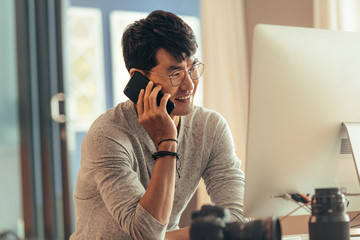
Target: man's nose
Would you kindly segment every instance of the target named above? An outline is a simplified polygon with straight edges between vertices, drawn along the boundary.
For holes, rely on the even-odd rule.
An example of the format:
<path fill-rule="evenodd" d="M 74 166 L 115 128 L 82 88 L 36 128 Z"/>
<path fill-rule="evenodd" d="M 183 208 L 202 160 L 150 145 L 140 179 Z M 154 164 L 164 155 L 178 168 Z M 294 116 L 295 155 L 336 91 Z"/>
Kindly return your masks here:
<path fill-rule="evenodd" d="M 194 83 L 192 79 L 190 77 L 189 73 L 186 73 L 186 74 L 185 78 L 183 82 L 180 86 L 180 89 L 183 90 L 193 90 L 194 88 Z"/>

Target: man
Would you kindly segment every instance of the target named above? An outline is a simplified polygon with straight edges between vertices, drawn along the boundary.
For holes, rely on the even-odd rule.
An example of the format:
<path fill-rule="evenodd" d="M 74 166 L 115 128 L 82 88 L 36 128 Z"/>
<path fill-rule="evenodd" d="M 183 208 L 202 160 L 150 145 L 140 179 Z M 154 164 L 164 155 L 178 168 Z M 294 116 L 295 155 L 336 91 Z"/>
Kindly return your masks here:
<path fill-rule="evenodd" d="M 199 107 L 194 107 L 194 96 L 205 66 L 194 57 L 197 47 L 195 37 L 190 27 L 174 14 L 162 11 L 154 11 L 146 18 L 135 22 L 125 30 L 122 41 L 123 52 L 126 65 L 131 77 L 136 70 L 151 80 L 146 89 L 141 91 L 136 105 L 129 100 L 106 112 L 94 122 L 84 140 L 82 147 L 81 165 L 79 171 L 74 195 L 76 210 L 76 230 L 70 239 L 189 239 L 189 228 L 178 229 L 179 220 L 181 215 L 197 188 L 200 178 L 204 179 L 207 189 L 213 203 L 230 209 L 233 221 L 244 221 L 242 211 L 244 176 L 240 169 L 240 163 L 235 154 L 232 138 L 225 120 L 218 113 Z M 175 103 L 175 110 L 169 115 L 166 110 L 166 104 L 169 99 Z M 164 93 L 160 106 L 156 102 L 156 97 L 160 90 Z"/>

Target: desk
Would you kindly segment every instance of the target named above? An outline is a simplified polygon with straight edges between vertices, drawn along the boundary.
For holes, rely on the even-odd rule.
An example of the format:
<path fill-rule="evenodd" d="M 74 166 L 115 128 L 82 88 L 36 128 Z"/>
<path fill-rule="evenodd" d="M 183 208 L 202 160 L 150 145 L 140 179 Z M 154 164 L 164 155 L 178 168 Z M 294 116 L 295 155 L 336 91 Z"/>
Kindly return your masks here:
<path fill-rule="evenodd" d="M 282 237 L 282 240 L 309 240 L 309 236 L 306 234 L 302 235 L 287 235 Z M 354 229 L 350 229 L 350 234 L 355 237 L 350 237 L 350 240 L 360 240 L 360 228 L 352 228 Z"/>
<path fill-rule="evenodd" d="M 289 235 L 288 236 L 284 236 L 283 235 L 282 240 L 309 240 L 309 236 L 307 235 Z M 360 240 L 360 237 L 351 237 L 350 240 Z"/>

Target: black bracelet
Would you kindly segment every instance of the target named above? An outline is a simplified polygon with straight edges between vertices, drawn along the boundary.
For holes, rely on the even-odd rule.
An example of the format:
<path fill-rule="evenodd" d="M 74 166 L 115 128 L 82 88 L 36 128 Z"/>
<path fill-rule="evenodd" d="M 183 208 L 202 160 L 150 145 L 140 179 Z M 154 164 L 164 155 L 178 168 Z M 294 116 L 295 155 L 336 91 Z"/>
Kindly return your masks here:
<path fill-rule="evenodd" d="M 173 141 L 177 143 L 179 142 L 175 139 L 165 139 L 161 141 L 158 143 L 158 147 L 162 142 L 169 141 Z"/>
<path fill-rule="evenodd" d="M 155 160 L 156 160 L 161 157 L 168 156 L 175 156 L 176 158 L 176 170 L 178 174 L 179 179 L 181 177 L 180 175 L 181 165 L 181 161 L 178 154 L 176 152 L 164 151 L 160 151 L 158 152 L 154 152 L 156 153 L 152 154 L 152 158 Z"/>
<path fill-rule="evenodd" d="M 174 157 L 178 158 L 178 154 L 176 152 L 164 151 L 161 151 L 157 152 L 153 154 L 152 155 L 153 159 L 155 160 L 160 157 L 169 156 L 176 156 Z"/>

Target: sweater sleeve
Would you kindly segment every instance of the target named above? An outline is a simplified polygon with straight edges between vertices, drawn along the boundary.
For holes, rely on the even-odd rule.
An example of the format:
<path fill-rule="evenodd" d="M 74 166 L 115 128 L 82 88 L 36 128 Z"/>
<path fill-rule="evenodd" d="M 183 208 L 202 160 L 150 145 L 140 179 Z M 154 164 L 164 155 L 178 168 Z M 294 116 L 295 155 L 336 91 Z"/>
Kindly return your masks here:
<path fill-rule="evenodd" d="M 159 222 L 146 210 L 138 202 L 145 192 L 145 187 L 140 183 L 136 168 L 135 155 L 129 151 L 129 146 L 125 147 L 116 139 L 99 134 L 90 134 L 85 140 L 82 147 L 82 153 L 84 162 L 90 174 L 93 174 L 96 186 L 105 206 L 113 218 L 119 223 L 119 227 L 133 239 L 163 239 L 165 235 L 167 225 Z"/>
<path fill-rule="evenodd" d="M 231 213 L 232 221 L 240 221 L 245 222 L 249 220 L 243 216 L 243 203 L 244 191 L 245 177 L 243 172 L 240 168 L 241 162 L 237 157 L 235 152 L 235 148 L 230 130 L 224 119 L 221 116 L 216 127 L 215 133 L 213 137 L 212 145 L 208 163 L 203 174 L 203 177 L 206 187 L 208 193 L 212 202 L 216 205 L 228 208 Z"/>

